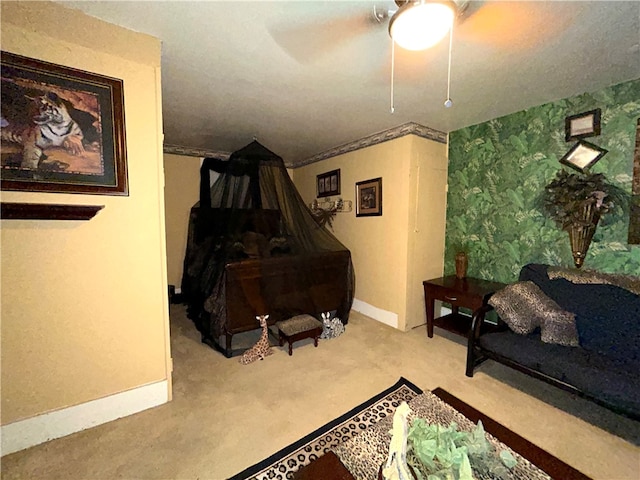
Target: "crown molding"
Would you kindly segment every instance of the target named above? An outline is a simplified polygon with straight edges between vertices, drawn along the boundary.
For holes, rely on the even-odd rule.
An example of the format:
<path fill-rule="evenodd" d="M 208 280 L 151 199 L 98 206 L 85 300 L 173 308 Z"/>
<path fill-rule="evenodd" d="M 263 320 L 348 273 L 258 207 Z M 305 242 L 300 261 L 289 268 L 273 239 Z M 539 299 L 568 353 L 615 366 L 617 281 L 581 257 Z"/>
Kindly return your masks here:
<path fill-rule="evenodd" d="M 292 163 L 285 162 L 286 168 L 296 168 L 304 166 L 333 157 L 402 137 L 411 134 L 441 143 L 447 144 L 447 134 L 443 132 L 412 122 L 409 122 L 398 126 L 373 134 L 352 142 L 346 143 L 317 154 L 300 162 Z M 164 153 L 188 156 L 226 160 L 230 157 L 231 153 L 227 152 L 186 147 L 182 146 L 165 144 L 163 148 Z"/>
<path fill-rule="evenodd" d="M 441 143 L 447 144 L 447 134 L 445 133 L 413 122 L 409 122 L 396 127 L 367 136 L 361 139 L 338 146 L 315 155 L 293 165 L 287 165 L 288 167 L 297 168 L 340 155 L 402 137 L 407 135 L 412 134 Z"/>
<path fill-rule="evenodd" d="M 175 145 L 164 144 L 163 147 L 163 152 L 169 154 L 197 157 L 208 158 L 212 158 L 217 159 L 226 160 L 230 157 L 231 153 L 230 152 L 218 151 L 203 149 L 199 149 Z"/>

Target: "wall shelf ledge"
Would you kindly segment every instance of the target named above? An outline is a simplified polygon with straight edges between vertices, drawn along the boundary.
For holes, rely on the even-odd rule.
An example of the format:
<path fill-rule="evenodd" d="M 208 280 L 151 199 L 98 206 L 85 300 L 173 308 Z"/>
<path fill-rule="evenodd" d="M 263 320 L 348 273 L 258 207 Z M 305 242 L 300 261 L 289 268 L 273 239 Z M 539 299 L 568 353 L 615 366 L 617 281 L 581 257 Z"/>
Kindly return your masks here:
<path fill-rule="evenodd" d="M 20 203 L 0 202 L 0 218 L 3 220 L 89 220 L 95 216 L 100 210 L 104 208 L 104 205 L 73 205 L 51 204 L 27 203 Z"/>

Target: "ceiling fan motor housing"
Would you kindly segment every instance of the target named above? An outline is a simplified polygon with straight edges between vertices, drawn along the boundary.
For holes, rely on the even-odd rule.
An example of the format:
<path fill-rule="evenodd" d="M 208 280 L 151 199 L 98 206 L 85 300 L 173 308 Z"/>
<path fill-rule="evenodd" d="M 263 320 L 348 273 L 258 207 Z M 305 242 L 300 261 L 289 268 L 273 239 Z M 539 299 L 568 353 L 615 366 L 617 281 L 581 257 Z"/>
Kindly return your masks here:
<path fill-rule="evenodd" d="M 395 0 L 398 5 L 402 4 L 391 18 L 389 24 L 389 33 L 392 38 L 400 47 L 410 50 L 424 50 L 438 43 L 449 31 L 455 19 L 458 7 L 455 2 L 448 0 L 435 1 L 415 0 Z"/>

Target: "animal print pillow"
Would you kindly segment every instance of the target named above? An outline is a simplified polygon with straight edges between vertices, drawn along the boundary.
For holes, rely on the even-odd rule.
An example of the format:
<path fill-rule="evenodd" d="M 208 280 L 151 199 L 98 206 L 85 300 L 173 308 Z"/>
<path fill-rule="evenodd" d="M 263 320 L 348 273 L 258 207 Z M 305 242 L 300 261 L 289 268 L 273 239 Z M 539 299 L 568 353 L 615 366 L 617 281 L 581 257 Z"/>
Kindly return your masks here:
<path fill-rule="evenodd" d="M 520 334 L 528 334 L 533 332 L 536 328 L 540 326 L 540 320 L 535 315 L 533 311 L 537 303 L 535 297 L 543 295 L 539 288 L 532 282 L 528 281 L 524 281 L 511 284 L 498 291 L 490 298 L 488 303 L 493 306 L 500 317 L 510 328 L 514 332 Z"/>
<path fill-rule="evenodd" d="M 574 314 L 567 311 L 561 310 L 550 315 L 545 318 L 541 326 L 541 340 L 546 343 L 552 343 L 567 346 L 579 346 L 579 339 Z"/>
<path fill-rule="evenodd" d="M 522 281 L 511 284 L 495 293 L 489 300 L 489 304 L 493 306 L 500 317 L 516 334 L 529 334 L 539 327 L 541 331 L 541 340 L 546 343 L 556 343 L 561 345 L 578 346 L 578 335 L 575 320 L 575 315 L 562 309 L 558 304 L 544 294 L 537 285 L 530 281 Z"/>

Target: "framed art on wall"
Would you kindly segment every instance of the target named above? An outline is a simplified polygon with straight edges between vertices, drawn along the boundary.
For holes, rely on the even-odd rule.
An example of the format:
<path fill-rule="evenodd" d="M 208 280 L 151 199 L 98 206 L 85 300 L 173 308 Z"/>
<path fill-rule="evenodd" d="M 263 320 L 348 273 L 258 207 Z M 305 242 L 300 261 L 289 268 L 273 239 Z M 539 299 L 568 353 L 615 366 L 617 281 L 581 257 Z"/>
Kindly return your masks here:
<path fill-rule="evenodd" d="M 340 194 L 340 169 L 339 169 L 317 175 L 317 197 L 326 197 Z"/>
<path fill-rule="evenodd" d="M 1 189 L 8 190 L 119 195 L 128 195 L 124 112 L 123 107 L 123 80 L 95 74 L 16 55 L 2 51 L 1 56 L 2 149 L 0 156 L 2 180 Z"/>
<path fill-rule="evenodd" d="M 598 108 L 593 110 L 575 115 L 569 116 L 565 118 L 565 139 L 567 142 L 573 140 L 600 135 L 601 131 L 601 109 Z"/>
<path fill-rule="evenodd" d="M 356 183 L 356 217 L 367 216 L 382 216 L 382 177 L 359 182 Z"/>
<path fill-rule="evenodd" d="M 636 136 L 634 153 L 633 166 L 632 197 L 630 213 L 628 240 L 628 244 L 640 244 L 640 117 L 637 121 L 636 130 Z"/>
<path fill-rule="evenodd" d="M 608 150 L 580 139 L 569 151 L 565 156 L 560 159 L 560 163 L 568 166 L 582 173 L 587 173 L 589 168 L 593 166 L 598 161 L 608 152 Z"/>

